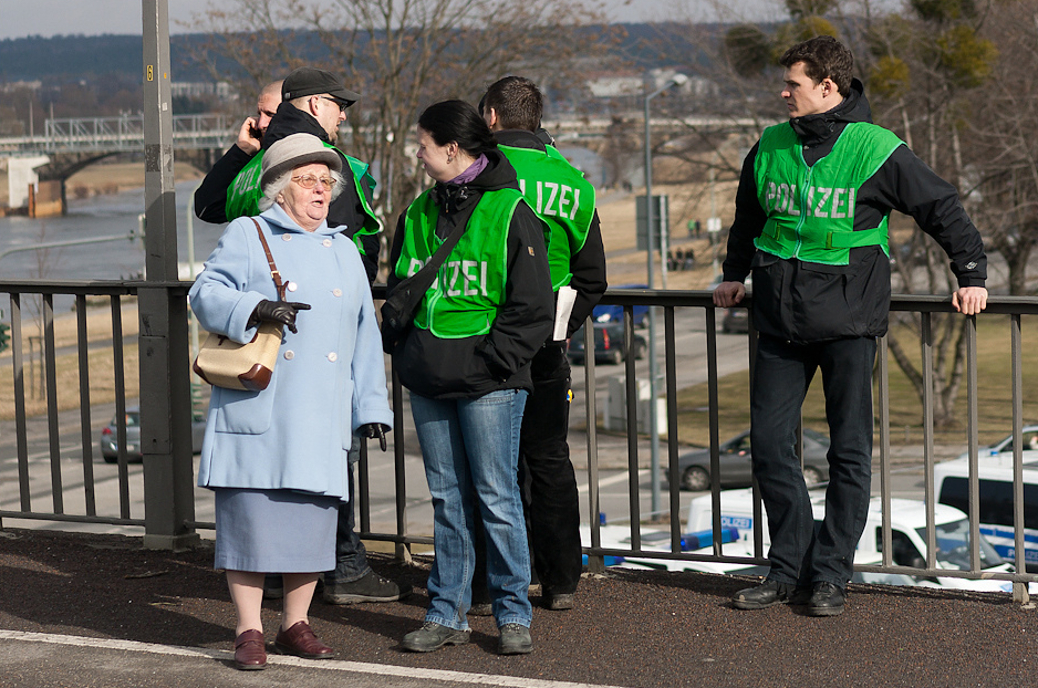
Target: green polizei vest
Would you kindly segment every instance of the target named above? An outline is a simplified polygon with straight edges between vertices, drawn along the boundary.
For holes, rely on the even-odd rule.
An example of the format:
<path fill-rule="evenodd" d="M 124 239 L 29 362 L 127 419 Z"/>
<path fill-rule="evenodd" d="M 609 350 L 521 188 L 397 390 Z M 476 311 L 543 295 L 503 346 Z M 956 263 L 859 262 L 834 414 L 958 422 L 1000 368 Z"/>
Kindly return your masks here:
<path fill-rule="evenodd" d="M 490 329 L 505 298 L 508 251 L 507 247 L 508 231 L 516 206 L 524 200 L 518 190 L 502 189 L 484 193 L 477 204 L 462 236 L 441 267 L 433 284 L 426 293 L 414 319 L 415 326 L 429 331 L 439 338 L 454 339 L 486 334 Z M 412 203 L 406 211 L 401 252 L 394 269 L 397 277 L 405 279 L 417 273 L 443 242 L 434 234 L 440 210 L 431 197 L 431 190 L 427 190 Z"/>
<path fill-rule="evenodd" d="M 587 239 L 595 208 L 595 191 L 593 185 L 552 146 L 547 146 L 547 152 L 534 149 L 499 145 L 499 148 L 516 170 L 520 188 L 527 202 L 546 225 L 545 239 L 553 289 L 557 291 L 561 287 L 569 284 L 572 277 L 570 266 L 572 255 L 580 251 Z"/>
<path fill-rule="evenodd" d="M 870 123 L 849 123 L 840 135 L 831 152 L 810 167 L 805 163 L 802 145 L 789 123 L 766 128 L 761 138 L 755 162 L 755 175 L 759 202 L 769 216 L 760 236 L 754 242 L 758 249 L 785 259 L 796 258 L 803 261 L 831 265 L 848 265 L 851 248 L 878 245 L 889 257 L 888 236 L 888 215 L 875 227 L 854 231 L 854 215 L 857 191 L 884 163 L 903 142 L 892 132 Z"/>
<path fill-rule="evenodd" d="M 241 217 L 251 217 L 259 214 L 259 201 L 263 196 L 260 186 L 260 181 L 263 155 L 265 151 L 261 149 L 239 173 L 228 188 L 225 212 L 228 221 Z M 349 156 L 342 154 L 349 165 L 351 174 L 347 177 L 347 183 L 352 179 L 364 210 L 365 218 L 362 227 L 354 234 L 353 239 L 360 252 L 364 255 L 364 249 L 359 236 L 379 233 L 382 229 L 381 223 L 370 206 L 362 185 L 362 180 L 367 179 L 371 189 L 375 189 L 376 183 L 369 173 L 369 165 Z M 322 142 L 325 147 L 338 151 L 335 147 L 326 142 Z"/>

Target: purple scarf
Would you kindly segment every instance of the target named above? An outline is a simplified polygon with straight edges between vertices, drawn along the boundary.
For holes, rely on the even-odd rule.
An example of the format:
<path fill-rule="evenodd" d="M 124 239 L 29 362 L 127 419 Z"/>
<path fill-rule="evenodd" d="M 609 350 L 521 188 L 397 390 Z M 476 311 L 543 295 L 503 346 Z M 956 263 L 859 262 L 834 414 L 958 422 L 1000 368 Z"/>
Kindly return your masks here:
<path fill-rule="evenodd" d="M 489 161 L 485 154 L 481 154 L 479 158 L 474 161 L 466 170 L 456 177 L 448 182 L 448 184 L 462 185 L 472 181 L 488 166 Z"/>

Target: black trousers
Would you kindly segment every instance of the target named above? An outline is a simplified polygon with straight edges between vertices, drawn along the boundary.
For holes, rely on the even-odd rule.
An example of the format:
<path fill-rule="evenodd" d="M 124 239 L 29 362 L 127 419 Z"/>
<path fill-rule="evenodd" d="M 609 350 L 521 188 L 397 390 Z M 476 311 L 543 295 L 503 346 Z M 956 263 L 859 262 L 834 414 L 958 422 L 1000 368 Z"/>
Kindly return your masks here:
<path fill-rule="evenodd" d="M 354 474 L 355 464 L 354 455 L 359 461 L 359 449 L 355 443 L 367 441 L 354 436 L 355 446 L 349 453 L 348 477 L 349 501 L 340 503 L 338 517 L 336 543 L 336 569 L 325 574 L 325 583 L 329 585 L 354 582 L 367 575 L 371 570 L 366 557 L 366 548 L 356 532 L 355 511 L 356 498 Z"/>
<path fill-rule="evenodd" d="M 518 477 L 527 521 L 534 573 L 546 594 L 567 594 L 575 592 L 582 570 L 579 504 L 576 477 L 570 458 L 567 438 L 569 423 L 571 380 L 570 366 L 563 345 L 550 344 L 541 348 L 532 361 L 533 391 L 527 399 L 521 430 Z M 477 527 L 476 550 L 476 565 L 473 578 L 473 603 L 487 602 L 486 585 L 486 556 L 480 531 Z"/>
<path fill-rule="evenodd" d="M 844 587 L 853 575 L 853 557 L 867 518 L 870 497 L 873 425 L 871 376 L 876 352 L 875 338 L 850 338 L 800 345 L 792 344 L 771 336 L 761 335 L 755 363 L 751 407 L 751 438 L 753 469 L 768 517 L 771 544 L 768 555 L 771 567 L 768 579 L 805 586 L 815 582 L 828 582 Z M 796 432 L 803 402 L 815 372 L 821 370 L 831 444 L 828 454 L 830 479 L 826 492 L 825 517 L 816 528 L 806 484 L 795 452 Z"/>

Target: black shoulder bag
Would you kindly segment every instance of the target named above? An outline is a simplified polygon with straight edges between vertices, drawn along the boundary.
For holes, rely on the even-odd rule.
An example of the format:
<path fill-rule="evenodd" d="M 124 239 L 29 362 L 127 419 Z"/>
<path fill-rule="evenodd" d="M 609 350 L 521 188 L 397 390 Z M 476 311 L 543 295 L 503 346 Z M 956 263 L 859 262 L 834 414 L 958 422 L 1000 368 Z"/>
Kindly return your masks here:
<path fill-rule="evenodd" d="M 385 353 L 393 354 L 397 345 L 406 337 L 413 324 L 415 314 L 429 288 L 433 283 L 438 271 L 460 239 L 466 228 L 467 222 L 456 227 L 441 246 L 436 250 L 428 262 L 414 275 L 398 283 L 381 307 L 383 349 Z"/>

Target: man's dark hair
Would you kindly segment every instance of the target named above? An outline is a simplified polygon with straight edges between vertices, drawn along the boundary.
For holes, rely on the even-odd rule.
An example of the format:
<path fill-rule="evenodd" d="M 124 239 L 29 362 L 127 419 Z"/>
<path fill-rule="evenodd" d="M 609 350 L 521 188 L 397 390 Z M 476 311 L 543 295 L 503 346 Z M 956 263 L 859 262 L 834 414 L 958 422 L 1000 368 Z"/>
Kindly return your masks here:
<path fill-rule="evenodd" d="M 427 132 L 439 146 L 444 146 L 455 141 L 461 150 L 475 157 L 498 147 L 492 133 L 486 123 L 471 104 L 460 100 L 448 100 L 429 106 L 420 116 L 417 123 L 420 128 Z"/>
<path fill-rule="evenodd" d="M 490 86 L 480 103 L 480 115 L 484 114 L 486 108 L 492 108 L 496 111 L 500 127 L 504 129 L 516 129 L 534 132 L 540 127 L 543 113 L 543 96 L 534 82 L 523 77 L 515 76 L 506 76 Z"/>
<path fill-rule="evenodd" d="M 797 44 L 785 52 L 780 59 L 780 64 L 787 69 L 798 62 L 803 62 L 805 74 L 817 84 L 827 77 L 835 83 L 840 94 L 845 97 L 849 95 L 852 77 L 853 56 L 850 50 L 834 37 L 826 35 L 821 35 Z"/>

